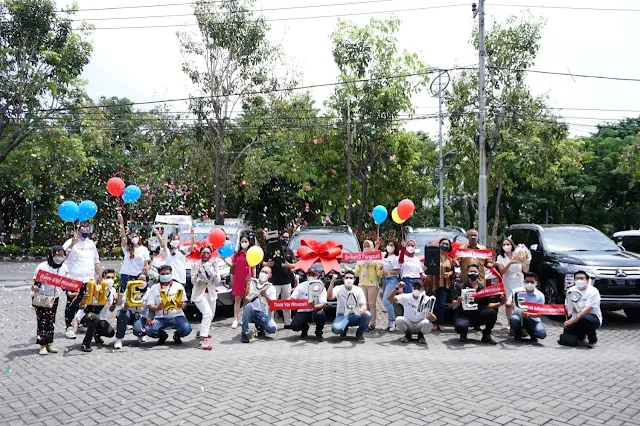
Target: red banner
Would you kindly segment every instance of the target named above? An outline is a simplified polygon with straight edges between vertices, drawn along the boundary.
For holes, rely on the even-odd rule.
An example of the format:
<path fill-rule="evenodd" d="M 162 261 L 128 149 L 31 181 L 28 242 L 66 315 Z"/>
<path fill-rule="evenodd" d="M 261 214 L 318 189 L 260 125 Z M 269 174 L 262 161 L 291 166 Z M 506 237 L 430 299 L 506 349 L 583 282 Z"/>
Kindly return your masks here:
<path fill-rule="evenodd" d="M 498 283 L 500 284 L 489 286 L 473 294 L 473 298 L 476 299 L 486 297 L 496 296 L 505 293 L 504 287 L 502 283 Z"/>
<path fill-rule="evenodd" d="M 80 281 L 72 279 L 55 274 L 42 270 L 40 270 L 36 277 L 36 282 L 49 285 L 56 286 L 68 291 L 77 292 L 79 291 L 83 283 Z"/>
<path fill-rule="evenodd" d="M 494 251 L 491 249 L 466 249 L 460 248 L 455 251 L 455 257 L 460 258 L 468 258 L 489 259 L 493 259 L 494 255 Z"/>
<path fill-rule="evenodd" d="M 530 302 L 523 302 L 522 305 L 527 307 L 526 313 L 529 313 L 545 315 L 556 316 L 561 316 L 565 315 L 565 306 L 561 304 L 555 304 L 551 305 L 545 304 L 541 304 Z"/>
<path fill-rule="evenodd" d="M 353 253 L 343 252 L 342 255 L 342 261 L 346 263 L 350 263 L 360 261 L 371 261 L 382 260 L 382 251 L 372 251 L 370 252 L 357 252 Z"/>
<path fill-rule="evenodd" d="M 284 300 L 270 300 L 269 303 L 270 310 L 274 311 L 277 310 L 289 310 L 312 309 L 311 304 L 307 300 L 301 299 L 286 299 Z"/>

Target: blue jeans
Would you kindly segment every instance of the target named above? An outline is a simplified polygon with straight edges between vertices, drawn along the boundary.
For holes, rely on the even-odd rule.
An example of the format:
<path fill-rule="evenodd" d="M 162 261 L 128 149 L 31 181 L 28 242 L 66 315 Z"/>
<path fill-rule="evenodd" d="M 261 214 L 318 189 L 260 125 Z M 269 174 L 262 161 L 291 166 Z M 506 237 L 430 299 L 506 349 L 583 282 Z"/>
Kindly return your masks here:
<path fill-rule="evenodd" d="M 255 323 L 256 327 L 261 328 L 268 334 L 273 334 L 276 332 L 277 328 L 275 321 L 271 317 L 269 313 L 254 310 L 252 305 L 248 304 L 243 308 L 242 329 L 242 335 L 248 335 L 249 331 L 249 323 Z"/>
<path fill-rule="evenodd" d="M 371 315 L 369 311 L 367 311 L 362 315 L 358 315 L 351 313 L 346 317 L 342 314 L 337 314 L 335 319 L 332 324 L 331 329 L 334 334 L 342 334 L 347 332 L 349 326 L 358 326 L 356 333 L 356 335 L 361 335 L 365 332 L 369 325 L 371 319 Z"/>
<path fill-rule="evenodd" d="M 389 322 L 395 321 L 395 316 L 394 307 L 392 302 L 387 299 L 392 290 L 398 285 L 399 281 L 399 277 L 396 275 L 392 276 L 388 276 L 383 279 L 384 286 L 383 291 L 383 304 L 387 310 L 388 318 Z"/>
<path fill-rule="evenodd" d="M 419 278 L 415 278 L 403 277 L 402 280 L 405 284 L 404 293 L 411 294 L 413 289 L 411 285 L 415 282 L 421 282 Z"/>
<path fill-rule="evenodd" d="M 162 335 L 166 337 L 166 333 L 163 329 L 170 328 L 175 328 L 174 337 L 185 337 L 191 333 L 192 329 L 190 324 L 185 316 L 178 316 L 171 318 L 155 318 L 155 325 L 146 328 L 146 333 L 149 337 L 156 338 Z"/>
<path fill-rule="evenodd" d="M 137 276 L 130 275 L 124 274 L 120 274 L 120 293 L 125 293 L 127 285 L 128 282 L 137 279 L 139 275 Z"/>
<path fill-rule="evenodd" d="M 121 339 L 125 336 L 126 329 L 128 325 L 133 325 L 133 334 L 138 337 L 143 335 L 146 333 L 142 330 L 146 327 L 146 318 L 139 315 L 139 313 L 133 312 L 127 309 L 122 309 L 118 312 L 117 319 L 116 334 L 116 338 Z"/>
<path fill-rule="evenodd" d="M 437 319 L 434 325 L 444 325 L 447 297 L 450 291 L 445 287 L 438 287 L 435 291 L 436 303 L 434 311 L 435 311 L 435 315 Z"/>
<path fill-rule="evenodd" d="M 523 327 L 529 335 L 538 339 L 545 339 L 547 334 L 544 326 L 541 321 L 537 321 L 529 317 L 521 318 L 520 312 L 516 312 L 511 316 L 510 321 L 510 325 L 511 329 L 516 337 L 522 337 L 523 333 Z"/>

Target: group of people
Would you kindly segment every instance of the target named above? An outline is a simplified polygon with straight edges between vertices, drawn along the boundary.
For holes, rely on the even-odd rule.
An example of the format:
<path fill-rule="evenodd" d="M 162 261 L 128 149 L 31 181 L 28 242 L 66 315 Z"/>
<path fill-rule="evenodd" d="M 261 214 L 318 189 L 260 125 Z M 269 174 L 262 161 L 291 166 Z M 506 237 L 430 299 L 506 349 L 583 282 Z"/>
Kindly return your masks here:
<path fill-rule="evenodd" d="M 511 296 L 514 289 L 524 287 L 524 301 L 544 304 L 544 296 L 537 288 L 538 280 L 535 274 L 528 271 L 528 263 L 513 257 L 515 246 L 509 238 L 504 239 L 496 264 L 503 277 L 505 295 L 472 299 L 466 293 L 484 290 L 484 271 L 494 266 L 493 259 L 468 257 L 451 258 L 453 243 L 445 237 L 439 241 L 440 274 L 424 274 L 428 270 L 416 255 L 416 241 L 388 241 L 382 260 L 358 262 L 354 270 L 347 269 L 341 276 L 334 273 L 327 289 L 318 278 L 322 272 L 312 266 L 306 273 L 307 280 L 295 285 L 295 255 L 287 248 L 289 235 L 285 232 L 281 237 L 281 248 L 268 252 L 258 272 L 247 264 L 246 254 L 250 246 L 249 236 L 241 236 L 238 251 L 225 262 L 232 268 L 235 301 L 233 329 L 241 323 L 241 342 L 248 343 L 259 336 L 276 333 L 277 328 L 269 302 L 279 298 L 309 301 L 308 308 L 298 310 L 292 318 L 291 311 L 284 310 L 284 327 L 300 333 L 303 339 L 314 324 L 316 340 L 322 342 L 328 301 L 336 300 L 336 316 L 331 325 L 331 333 L 346 337 L 349 327 L 356 327 L 356 341 L 364 342 L 364 334 L 376 327 L 376 306 L 380 289 L 388 317 L 388 331 L 399 331 L 405 335 L 400 339 L 406 343 L 416 335 L 419 343 L 426 343 L 426 335 L 435 327 L 443 331 L 446 302 L 452 299 L 455 331 L 464 342 L 471 327 L 482 332 L 482 342 L 495 345 L 491 335 L 497 320 L 499 306 L 505 305 L 510 332 L 517 342 L 528 336 L 534 342 L 547 336 L 539 315 L 519 308 Z M 115 336 L 114 348 L 120 350 L 128 327 L 141 343 L 149 336 L 162 345 L 168 338 L 167 329 L 175 329 L 172 338 L 177 345 L 193 331 L 184 311 L 189 301 L 185 290 L 187 255 L 195 245 L 193 232 L 190 247 L 181 247 L 179 235 L 171 234 L 166 244 L 159 237 L 164 263 L 156 272 L 151 270 L 149 251 L 142 245 L 140 235 L 127 235 L 122 216 L 118 211 L 123 256 L 118 289 L 114 285 L 116 275 L 113 269 L 102 269 L 95 243 L 90 239 L 91 225 L 80 222 L 76 234 L 63 245 L 50 247 L 46 261 L 37 266 L 34 276 L 32 304 L 37 316 L 37 337 L 41 355 L 58 352 L 53 346 L 55 317 L 60 297 L 66 296 L 65 317 L 65 338 L 75 339 L 79 326 L 86 327 L 80 350 L 91 353 L 93 342 L 104 343 L 103 338 Z M 567 306 L 569 315 L 558 343 L 575 347 L 588 338 L 587 346 L 592 347 L 597 343 L 596 331 L 602 323 L 599 291 L 589 283 L 589 276 L 583 272 L 575 272 L 573 287 L 568 290 Z M 205 245 L 199 249 L 200 259 L 192 265 L 192 288 L 190 300 L 203 313 L 198 334 L 198 349 L 212 350 L 210 329 L 217 303 L 216 287 L 221 281 L 211 247 Z M 37 277 L 40 270 L 83 282 L 79 291 L 63 291 L 60 287 L 38 282 Z M 480 250 L 477 231 L 471 229 L 467 234 L 469 242 L 464 249 Z M 378 249 L 382 242 L 366 240 L 363 246 L 365 252 Z M 117 310 L 116 330 L 107 321 L 109 313 Z M 147 285 L 149 277 L 156 273 L 157 284 Z M 455 285 L 456 267 L 460 267 L 460 283 Z M 396 316 L 396 307 L 401 307 L 402 315 Z"/>

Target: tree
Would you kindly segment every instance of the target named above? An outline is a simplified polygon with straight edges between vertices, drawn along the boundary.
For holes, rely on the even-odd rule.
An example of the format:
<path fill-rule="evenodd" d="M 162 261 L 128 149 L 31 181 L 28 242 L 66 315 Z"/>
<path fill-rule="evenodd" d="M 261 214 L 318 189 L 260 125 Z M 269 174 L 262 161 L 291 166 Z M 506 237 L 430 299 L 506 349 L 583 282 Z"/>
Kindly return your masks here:
<path fill-rule="evenodd" d="M 190 107 L 198 120 L 197 124 L 201 132 L 200 142 L 207 141 L 200 147 L 208 160 L 214 182 L 215 219 L 219 224 L 223 224 L 226 207 L 227 189 L 230 176 L 229 166 L 236 161 L 237 156 L 231 156 L 231 151 L 237 150 L 242 152 L 246 149 L 232 149 L 228 136 L 232 127 L 231 120 L 237 105 L 250 100 L 256 92 L 275 90 L 281 85 L 274 75 L 280 55 L 278 47 L 272 46 L 267 37 L 269 27 L 263 16 L 259 16 L 250 8 L 255 0 L 222 0 L 218 2 L 198 0 L 193 7 L 200 33 L 199 40 L 185 33 L 178 34 L 184 59 L 183 69 L 197 89 L 197 93 L 190 97 Z M 245 148 L 255 145 L 258 141 L 259 130 Z"/>
<path fill-rule="evenodd" d="M 53 0 L 7 0 L 0 4 L 0 102 L 0 165 L 22 143 L 40 127 L 53 117 L 59 107 L 63 107 L 73 104 L 78 95 L 79 77 L 85 65 L 89 62 L 92 46 L 88 39 L 90 26 L 83 23 L 78 31 L 72 28 L 73 9 L 60 12 L 55 11 L 56 5 Z"/>

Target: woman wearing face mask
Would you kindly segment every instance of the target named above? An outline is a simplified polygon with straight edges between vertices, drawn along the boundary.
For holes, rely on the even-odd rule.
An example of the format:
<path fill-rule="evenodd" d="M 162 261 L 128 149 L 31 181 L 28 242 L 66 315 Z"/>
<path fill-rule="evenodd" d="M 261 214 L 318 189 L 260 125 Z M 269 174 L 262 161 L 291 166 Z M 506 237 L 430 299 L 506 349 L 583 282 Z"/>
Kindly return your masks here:
<path fill-rule="evenodd" d="M 124 293 L 126 291 L 127 283 L 132 280 L 134 280 L 144 272 L 145 264 L 145 259 L 142 254 L 136 251 L 135 247 L 132 240 L 126 236 L 124 221 L 120 210 L 118 210 L 117 217 L 121 235 L 121 245 L 123 252 L 123 260 L 120 272 L 120 293 Z"/>
<path fill-rule="evenodd" d="M 165 244 L 159 231 L 154 228 L 154 231 L 158 239 L 161 249 L 164 253 L 165 264 L 171 267 L 172 271 L 172 280 L 184 286 L 186 283 L 186 255 L 190 253 L 195 246 L 195 235 L 193 227 L 191 229 L 191 245 L 186 250 L 181 248 L 180 247 L 180 236 L 176 233 L 171 233 L 168 238 L 169 247 Z"/>
<path fill-rule="evenodd" d="M 40 346 L 39 354 L 44 356 L 50 353 L 57 353 L 57 350 L 51 346 L 53 342 L 55 321 L 59 298 L 63 294 L 63 290 L 59 287 L 39 283 L 36 279 L 39 271 L 43 271 L 62 276 L 69 277 L 69 271 L 64 262 L 66 258 L 66 253 L 62 246 L 52 246 L 47 254 L 47 260 L 39 264 L 36 269 L 34 275 L 34 282 L 31 288 L 33 292 L 33 305 L 36 313 L 37 323 L 37 342 Z"/>
<path fill-rule="evenodd" d="M 500 252 L 496 262 L 499 271 L 502 276 L 507 299 L 511 298 L 514 289 L 518 288 L 523 286 L 524 278 L 523 272 L 529 272 L 529 267 L 528 263 L 521 263 L 513 258 L 513 252 L 515 249 L 515 245 L 511 239 L 512 238 L 505 238 L 502 242 Z M 514 310 L 511 304 L 506 305 L 506 312 L 507 324 L 510 324 L 510 319 L 513 314 Z M 509 334 L 513 334 L 511 329 Z"/>
<path fill-rule="evenodd" d="M 255 276 L 255 273 L 249 265 L 247 261 L 246 254 L 250 246 L 249 238 L 246 234 L 242 234 L 240 240 L 240 245 L 236 253 L 231 258 L 231 260 L 224 259 L 225 263 L 233 270 L 233 281 L 232 294 L 234 297 L 234 318 L 231 327 L 235 329 L 238 325 L 240 317 L 240 310 L 241 302 L 246 292 L 246 287 L 247 277 L 251 277 Z"/>
<path fill-rule="evenodd" d="M 399 282 L 399 278 L 401 270 L 401 266 L 398 261 L 398 254 L 400 251 L 400 244 L 396 241 L 390 240 L 387 244 L 385 253 L 382 262 L 383 298 L 383 303 L 387 311 L 388 319 L 388 324 L 387 331 L 395 331 L 395 315 L 393 303 L 388 298 L 390 293 L 395 289 Z"/>
<path fill-rule="evenodd" d="M 215 258 L 212 258 L 212 249 L 207 246 L 203 246 L 200 250 L 200 260 L 192 265 L 192 271 L 196 271 L 193 280 L 193 287 L 191 296 L 191 300 L 202 313 L 202 318 L 199 333 L 200 340 L 198 347 L 204 350 L 211 350 L 212 346 L 207 341 L 212 337 L 209 333 L 211 323 L 215 315 L 217 299 L 216 288 L 220 281 L 220 277 L 217 268 Z"/>
<path fill-rule="evenodd" d="M 416 240 L 409 240 L 404 244 L 398 260 L 401 265 L 401 274 L 402 280 L 405 284 L 404 293 L 412 293 L 412 284 L 418 280 L 419 282 L 424 271 L 424 267 L 418 256 L 415 255 L 416 249 Z"/>
<path fill-rule="evenodd" d="M 367 305 L 371 314 L 371 321 L 367 331 L 371 331 L 375 329 L 376 319 L 376 307 L 379 290 L 380 280 L 383 269 L 382 262 L 378 261 L 359 261 L 356 266 L 355 271 L 355 275 L 360 276 L 359 285 L 364 291 Z M 377 241 L 375 247 L 371 240 L 365 240 L 363 244 L 363 252 L 370 252 L 379 248 L 380 240 Z"/>
<path fill-rule="evenodd" d="M 440 275 L 428 275 L 426 283 L 427 285 L 427 293 L 436 297 L 435 315 L 437 319 L 436 322 L 437 329 L 444 332 L 444 320 L 446 307 L 447 297 L 451 288 L 452 288 L 455 262 L 449 255 L 452 250 L 452 242 L 447 238 L 443 238 L 439 241 L 440 255 Z"/>
<path fill-rule="evenodd" d="M 133 233 L 131 236 L 131 243 L 134 248 L 135 253 L 140 255 L 144 258 L 145 262 L 145 271 L 147 270 L 149 265 L 151 262 L 150 253 L 147 247 L 143 243 L 142 237 L 137 233 Z"/>

